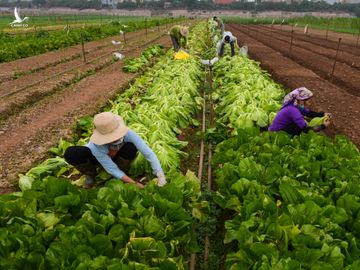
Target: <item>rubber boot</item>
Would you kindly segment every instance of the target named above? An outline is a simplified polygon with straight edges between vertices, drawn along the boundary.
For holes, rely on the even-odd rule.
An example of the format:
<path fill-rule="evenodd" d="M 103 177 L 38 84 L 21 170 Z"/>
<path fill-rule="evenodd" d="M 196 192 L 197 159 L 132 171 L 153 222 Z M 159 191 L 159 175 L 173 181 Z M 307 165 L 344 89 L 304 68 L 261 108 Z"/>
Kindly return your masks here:
<path fill-rule="evenodd" d="M 93 187 L 96 181 L 95 178 L 97 174 L 96 168 L 95 165 L 89 162 L 85 163 L 74 166 L 77 170 L 86 176 L 86 179 L 83 187 L 85 188 L 89 188 Z"/>

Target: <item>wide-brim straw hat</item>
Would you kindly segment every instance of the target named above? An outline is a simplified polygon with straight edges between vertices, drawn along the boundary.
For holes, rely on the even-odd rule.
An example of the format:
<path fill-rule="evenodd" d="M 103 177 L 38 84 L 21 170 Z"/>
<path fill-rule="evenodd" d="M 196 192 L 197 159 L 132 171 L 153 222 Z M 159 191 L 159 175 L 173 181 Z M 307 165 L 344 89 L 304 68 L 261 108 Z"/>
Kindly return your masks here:
<path fill-rule="evenodd" d="M 180 32 L 182 36 L 187 36 L 189 32 L 189 28 L 186 26 L 181 26 L 180 28 Z"/>
<path fill-rule="evenodd" d="M 98 145 L 102 145 L 110 143 L 119 139 L 125 136 L 129 130 L 121 116 L 114 114 L 110 112 L 105 112 L 95 115 L 93 122 L 94 128 L 92 136 L 90 137 L 90 141 Z"/>

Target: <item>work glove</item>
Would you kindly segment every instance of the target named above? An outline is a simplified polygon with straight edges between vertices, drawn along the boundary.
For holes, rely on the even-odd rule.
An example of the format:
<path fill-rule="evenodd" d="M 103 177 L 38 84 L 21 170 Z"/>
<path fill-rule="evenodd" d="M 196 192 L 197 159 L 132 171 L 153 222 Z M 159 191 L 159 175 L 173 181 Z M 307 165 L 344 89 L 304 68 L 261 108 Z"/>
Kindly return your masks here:
<path fill-rule="evenodd" d="M 160 187 L 164 186 L 167 182 L 165 178 L 165 177 L 164 173 L 160 172 L 158 173 L 157 174 L 158 181 L 157 185 Z"/>

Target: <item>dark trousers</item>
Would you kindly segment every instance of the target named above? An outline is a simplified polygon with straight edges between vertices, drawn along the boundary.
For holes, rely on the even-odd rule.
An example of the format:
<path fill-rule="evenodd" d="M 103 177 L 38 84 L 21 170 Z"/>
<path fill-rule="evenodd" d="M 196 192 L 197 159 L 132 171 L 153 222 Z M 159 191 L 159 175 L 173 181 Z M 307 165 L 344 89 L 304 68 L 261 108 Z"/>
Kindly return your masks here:
<path fill-rule="evenodd" d="M 283 129 L 283 131 L 284 131 L 291 135 L 291 137 L 296 136 L 294 135 L 299 135 L 303 132 L 307 133 L 308 129 L 300 129 L 296 124 L 292 124 Z"/>
<path fill-rule="evenodd" d="M 96 176 L 96 166 L 100 165 L 96 158 L 92 155 L 91 151 L 88 147 L 84 146 L 69 146 L 64 153 L 64 157 L 67 162 L 75 167 L 82 173 L 86 175 Z M 133 143 L 127 142 L 129 143 L 125 143 L 114 158 L 112 158 L 114 162 L 118 165 L 120 164 L 124 164 L 124 161 L 128 161 L 127 164 L 136 157 L 137 149 Z"/>
<path fill-rule="evenodd" d="M 235 51 L 234 42 L 230 42 L 231 52 L 231 56 L 234 56 L 235 55 Z M 219 56 L 222 57 L 224 53 L 224 48 L 226 43 L 223 43 L 220 49 Z"/>
<path fill-rule="evenodd" d="M 180 45 L 178 41 L 174 36 L 170 35 L 171 39 L 174 49 L 175 53 L 176 52 L 180 49 Z"/>

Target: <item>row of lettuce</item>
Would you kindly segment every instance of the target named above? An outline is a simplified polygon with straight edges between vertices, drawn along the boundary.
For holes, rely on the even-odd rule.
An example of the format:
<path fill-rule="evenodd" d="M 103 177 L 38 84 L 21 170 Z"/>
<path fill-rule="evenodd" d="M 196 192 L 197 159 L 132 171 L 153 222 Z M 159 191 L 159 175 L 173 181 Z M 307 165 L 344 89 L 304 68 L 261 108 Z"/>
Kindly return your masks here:
<path fill-rule="evenodd" d="M 0 63 L 13 61 L 19 59 L 36 55 L 82 43 L 82 39 L 85 42 L 101 39 L 111 36 L 119 35 L 119 38 L 122 38 L 119 31 L 128 32 L 151 27 L 153 27 L 168 23 L 168 19 L 164 18 L 162 19 L 153 19 L 146 21 L 137 21 L 137 20 L 126 22 L 126 25 L 118 21 L 113 21 L 109 23 L 98 26 L 94 25 L 81 28 L 64 28 L 63 30 L 53 31 L 40 30 L 33 33 L 29 33 L 22 35 L 13 35 L 2 32 L 0 32 Z"/>
<path fill-rule="evenodd" d="M 236 247 L 226 255 L 225 269 L 251 269 L 360 269 L 360 157 L 358 149 L 349 140 L 342 136 L 338 136 L 333 140 L 313 132 L 292 138 L 284 132 L 275 133 L 262 131 L 268 127 L 280 107 L 284 92 L 282 88 L 271 80 L 268 74 L 261 70 L 258 63 L 240 56 L 222 58 L 214 68 L 214 96 L 218 130 L 227 129 L 232 136 L 217 144 L 213 161 L 217 186 L 216 201 L 219 206 L 230 213 L 225 225 L 226 232 L 224 242 Z"/>
<path fill-rule="evenodd" d="M 178 173 L 181 158 L 187 155 L 180 150 L 186 143 L 176 139 L 184 126 L 199 124 L 192 117 L 199 109 L 202 102 L 199 92 L 201 70 L 195 57 L 184 61 L 174 61 L 169 53 L 148 72 L 136 80 L 130 88 L 111 103 L 110 110 L 123 116 L 130 128 L 134 130 L 154 149 L 166 173 L 169 184 L 159 189 L 152 181 L 142 190 L 115 180 L 107 180 L 104 187 L 91 190 L 80 189 L 70 183 L 63 173 L 70 177 L 76 172 L 60 157 L 53 158 L 34 168 L 21 178 L 22 193 L 16 193 L 0 197 L 1 268 L 30 269 L 110 269 L 187 269 L 187 254 L 200 251 L 192 230 L 196 220 L 204 221 L 209 202 L 200 200 L 200 183 L 190 171 L 184 176 Z M 230 213 L 225 224 L 226 233 L 224 241 L 233 247 L 226 257 L 225 269 L 359 269 L 360 265 L 360 200 L 358 188 L 360 180 L 359 151 L 346 138 L 339 136 L 334 140 L 312 132 L 292 139 L 284 133 L 259 132 L 268 126 L 280 106 L 284 91 L 255 62 L 240 56 L 222 58 L 214 67 L 214 95 L 217 133 L 225 133 L 213 138 L 217 143 L 213 162 L 217 187 L 215 201 L 224 212 Z M 202 23 L 193 28 L 189 43 L 191 50 L 211 58 L 211 40 L 205 40 L 206 34 L 218 32 Z M 140 154 L 132 164 L 131 175 L 152 174 L 148 164 Z M 91 118 L 81 121 L 82 133 L 76 144 L 84 144 L 91 132 Z M 69 144 L 63 141 L 60 147 L 51 150 L 60 155 Z M 97 178 L 108 179 L 108 175 L 102 171 Z"/>
<path fill-rule="evenodd" d="M 200 199 L 200 182 L 191 171 L 184 175 L 179 173 L 181 157 L 187 155 L 180 150 L 187 142 L 178 141 L 177 137 L 181 132 L 180 128 L 199 124 L 192 117 L 201 107 L 202 99 L 199 95 L 200 76 L 201 72 L 198 62 L 193 58 L 186 61 L 174 61 L 172 53 L 168 53 L 151 69 L 136 80 L 132 86 L 111 103 L 110 111 L 122 115 L 129 127 L 138 133 L 150 146 L 158 156 L 167 177 L 168 184 L 160 188 L 152 180 L 142 190 L 133 185 L 126 185 L 116 179 L 108 179 L 103 187 L 87 190 L 79 188 L 68 180 L 78 173 L 60 157 L 64 150 L 70 143 L 62 141 L 58 148 L 53 148 L 52 152 L 60 155 L 50 159 L 32 169 L 20 179 L 21 192 L 0 196 L 0 269 L 167 269 L 186 269 L 189 254 L 199 250 L 193 231 L 194 220 L 203 219 L 203 210 L 208 204 Z M 131 169 L 133 177 L 152 172 L 147 162 L 140 154 L 133 163 Z M 81 136 L 74 144 L 83 145 L 91 133 L 91 117 L 81 121 Z M 110 178 L 104 171 L 98 174 L 98 180 Z M 198 33 L 195 26 L 194 33 Z"/>

